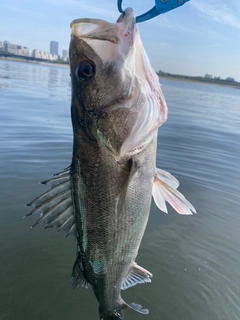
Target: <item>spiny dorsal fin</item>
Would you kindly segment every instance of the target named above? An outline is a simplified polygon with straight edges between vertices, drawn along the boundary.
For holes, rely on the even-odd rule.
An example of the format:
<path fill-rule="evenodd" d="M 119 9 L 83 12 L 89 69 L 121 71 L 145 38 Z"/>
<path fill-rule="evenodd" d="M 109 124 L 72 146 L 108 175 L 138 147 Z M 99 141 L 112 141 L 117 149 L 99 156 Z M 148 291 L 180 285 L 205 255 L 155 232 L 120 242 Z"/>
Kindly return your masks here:
<path fill-rule="evenodd" d="M 183 214 L 190 215 L 196 212 L 195 208 L 186 199 L 180 192 L 176 190 L 179 184 L 177 179 L 173 177 L 170 173 L 156 168 L 156 172 L 153 183 L 152 195 L 156 204 L 161 211 L 168 213 L 165 201 L 167 201 L 179 214 Z"/>
<path fill-rule="evenodd" d="M 70 282 L 73 289 L 74 289 L 80 285 L 85 288 L 88 289 L 89 285 L 90 285 L 83 274 L 81 267 L 82 263 L 80 254 L 78 253 L 76 260 L 74 264 L 72 273 L 72 277 Z"/>
<path fill-rule="evenodd" d="M 63 230 L 67 231 L 67 235 L 71 234 L 75 235 L 75 222 L 71 189 L 71 178 L 70 167 L 57 174 L 52 179 L 42 182 L 42 184 L 45 184 L 51 188 L 48 191 L 36 198 L 26 206 L 32 206 L 34 209 L 24 217 L 36 214 L 40 214 L 40 217 L 37 221 L 33 226 L 33 227 L 42 222 L 46 224 L 46 228 L 52 227 L 57 228 L 57 231 Z"/>
<path fill-rule="evenodd" d="M 124 290 L 131 287 L 141 283 L 144 283 L 151 282 L 152 275 L 150 272 L 143 268 L 139 266 L 134 262 L 134 264 L 131 268 L 127 276 L 123 281 L 122 284 L 121 289 Z"/>

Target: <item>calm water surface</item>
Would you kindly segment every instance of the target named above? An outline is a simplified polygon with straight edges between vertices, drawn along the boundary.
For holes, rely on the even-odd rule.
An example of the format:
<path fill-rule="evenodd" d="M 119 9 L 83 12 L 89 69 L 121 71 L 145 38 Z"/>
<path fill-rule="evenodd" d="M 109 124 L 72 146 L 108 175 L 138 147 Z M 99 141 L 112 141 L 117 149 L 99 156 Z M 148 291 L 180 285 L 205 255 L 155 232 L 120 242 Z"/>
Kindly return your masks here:
<path fill-rule="evenodd" d="M 192 216 L 180 216 L 169 207 L 169 215 L 162 214 L 153 203 L 150 218 L 137 260 L 138 264 L 152 272 L 154 276 L 151 284 L 140 285 L 123 292 L 123 296 L 126 301 L 140 303 L 151 311 L 146 317 L 131 311 L 125 311 L 125 319 L 130 320 L 144 319 L 153 320 L 240 320 L 240 214 L 239 205 L 240 181 L 240 90 L 226 87 L 166 80 L 161 80 L 163 91 L 169 107 L 169 119 L 159 130 L 157 165 L 175 175 L 180 181 L 180 190 L 195 207 L 199 214 Z M 42 230 L 43 225 L 30 229 L 38 217 L 21 218 L 29 211 L 24 205 L 48 188 L 37 183 L 49 178 L 52 174 L 60 171 L 71 163 L 72 133 L 69 113 L 70 103 L 70 86 L 69 69 L 63 68 L 23 63 L 0 61 L 0 197 L 1 201 L 0 232 L 1 277 L 0 294 L 0 320 L 28 320 L 56 319 L 61 320 L 98 319 L 98 305 L 91 290 L 79 288 L 73 291 L 69 284 L 71 271 L 75 258 L 76 242 L 71 238 L 64 239 L 65 233 L 56 234 L 54 230 Z"/>

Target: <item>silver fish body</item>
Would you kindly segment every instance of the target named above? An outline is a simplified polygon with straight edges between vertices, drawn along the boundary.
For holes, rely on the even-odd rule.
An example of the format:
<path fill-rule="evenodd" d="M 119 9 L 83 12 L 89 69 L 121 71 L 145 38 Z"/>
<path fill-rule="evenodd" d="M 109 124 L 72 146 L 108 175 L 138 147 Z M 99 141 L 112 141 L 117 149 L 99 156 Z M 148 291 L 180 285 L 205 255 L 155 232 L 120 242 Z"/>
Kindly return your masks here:
<path fill-rule="evenodd" d="M 76 213 L 76 223 L 78 247 L 77 267 L 74 268 L 72 283 L 74 287 L 82 282 L 83 277 L 92 285 L 95 294 L 99 302 L 101 313 L 104 320 L 116 313 L 121 313 L 122 308 L 127 306 L 121 297 L 121 288 L 129 287 L 139 282 L 150 282 L 151 274 L 144 269 L 140 275 L 136 274 L 138 281 L 133 278 L 128 280 L 130 271 L 136 266 L 135 260 L 147 222 L 150 208 L 152 183 L 153 183 L 156 140 L 153 140 L 147 149 L 122 164 L 117 163 L 115 159 L 102 147 L 97 142 L 84 144 L 78 149 L 72 165 L 74 189 L 76 202 L 80 199 L 82 205 L 75 203 Z M 119 201 L 123 201 L 123 205 L 119 205 Z"/>
<path fill-rule="evenodd" d="M 100 320 L 123 320 L 123 308 L 129 308 L 146 315 L 149 311 L 134 303 L 128 305 L 121 297 L 121 291 L 139 283 L 151 282 L 152 274 L 136 264 L 135 260 L 148 220 L 152 194 L 157 206 L 167 213 L 166 200 L 181 214 L 190 214 L 195 211 L 191 204 L 176 190 L 179 184 L 177 180 L 167 172 L 156 168 L 157 129 L 167 119 L 167 107 L 156 75 L 152 68 L 142 45 L 132 9 L 126 9 L 124 17 L 120 17 L 117 23 L 113 24 L 97 19 L 77 19 L 71 24 L 72 32 L 69 54 L 72 83 L 72 92 L 71 113 L 73 129 L 73 154 L 71 166 L 54 178 L 45 182 L 51 189 L 30 203 L 34 208 L 29 214 L 41 213 L 35 225 L 43 221 L 47 226 L 65 230 L 77 238 L 77 257 L 73 268 L 71 284 L 74 289 L 79 285 L 87 288 L 91 285 L 99 304 Z"/>

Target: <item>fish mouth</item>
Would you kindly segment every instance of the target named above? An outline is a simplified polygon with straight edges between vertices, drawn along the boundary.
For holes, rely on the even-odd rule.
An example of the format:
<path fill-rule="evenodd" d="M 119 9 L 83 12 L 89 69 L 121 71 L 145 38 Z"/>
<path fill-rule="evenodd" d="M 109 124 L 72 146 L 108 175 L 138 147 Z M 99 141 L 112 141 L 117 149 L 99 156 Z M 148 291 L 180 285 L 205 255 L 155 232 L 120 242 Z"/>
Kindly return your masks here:
<path fill-rule="evenodd" d="M 131 8 L 127 8 L 122 15 L 121 14 L 116 23 L 110 23 L 106 21 L 99 19 L 93 19 L 85 18 L 73 20 L 70 25 L 72 32 L 72 36 L 87 43 L 97 54 L 103 61 L 105 61 L 113 59 L 120 55 L 124 58 L 128 54 L 134 42 L 136 30 L 136 21 L 133 10 Z"/>
<path fill-rule="evenodd" d="M 130 23 L 133 23 L 133 21 L 135 25 L 136 21 L 136 18 L 135 18 L 133 9 L 128 7 L 129 8 L 126 8 L 124 12 L 120 15 L 117 21 L 117 23 L 124 23 L 126 25 Z"/>
<path fill-rule="evenodd" d="M 119 43 L 120 38 L 118 34 L 120 28 L 120 36 L 124 30 L 132 29 L 136 22 L 136 19 L 132 8 L 126 8 L 124 12 L 118 18 L 116 23 L 110 23 L 106 21 L 101 19 L 97 19 L 83 18 L 73 20 L 70 24 L 70 28 L 72 29 L 72 33 L 75 37 L 80 38 L 89 38 L 93 39 L 106 40 L 115 43 Z"/>
<path fill-rule="evenodd" d="M 72 35 L 79 39 L 86 41 L 91 39 L 92 40 L 96 40 L 109 41 L 113 43 L 119 43 L 120 40 L 118 34 L 118 29 L 116 24 L 106 22 L 106 21 L 100 19 L 96 19 L 82 18 L 83 19 L 79 19 L 73 20 L 71 24 L 70 23 L 70 27 L 72 30 Z"/>

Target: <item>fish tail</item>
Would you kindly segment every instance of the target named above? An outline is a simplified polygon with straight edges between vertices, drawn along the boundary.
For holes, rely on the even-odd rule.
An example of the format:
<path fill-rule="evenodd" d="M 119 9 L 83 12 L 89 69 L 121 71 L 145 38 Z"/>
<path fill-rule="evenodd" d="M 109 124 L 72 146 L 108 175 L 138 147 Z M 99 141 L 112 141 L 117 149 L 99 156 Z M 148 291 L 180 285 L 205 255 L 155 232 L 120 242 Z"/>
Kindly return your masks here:
<path fill-rule="evenodd" d="M 115 310 L 111 311 L 107 310 L 108 311 L 104 310 L 100 305 L 99 308 L 99 314 L 100 320 L 122 320 L 124 319 L 123 312 L 121 307 Z"/>
<path fill-rule="evenodd" d="M 100 319 L 101 320 L 123 320 L 124 318 L 122 313 L 122 315 L 118 314 L 113 314 L 115 313 L 107 315 L 103 315 L 99 313 Z"/>
<path fill-rule="evenodd" d="M 99 312 L 100 320 L 123 320 L 124 318 L 123 309 L 129 309 L 133 310 L 137 312 L 145 315 L 149 313 L 148 309 L 144 309 L 140 304 L 133 303 L 127 304 L 123 299 L 122 302 L 119 308 L 116 309 L 109 313 L 109 310 L 107 314 L 103 310 L 100 305 L 99 308 Z"/>

